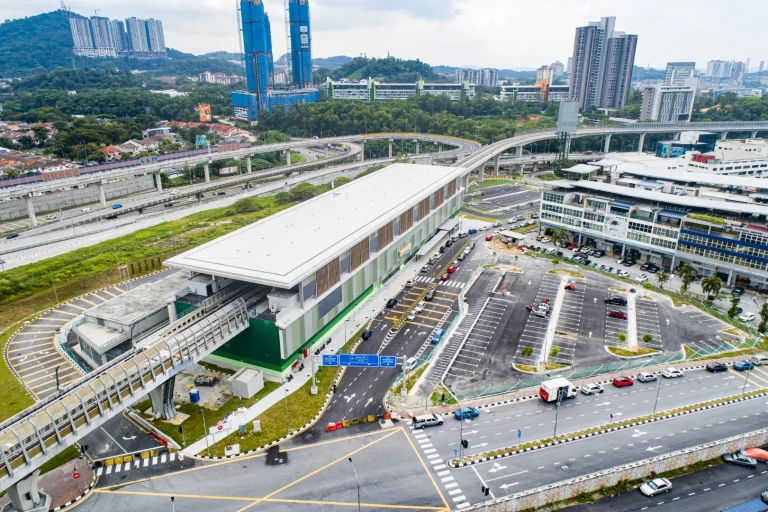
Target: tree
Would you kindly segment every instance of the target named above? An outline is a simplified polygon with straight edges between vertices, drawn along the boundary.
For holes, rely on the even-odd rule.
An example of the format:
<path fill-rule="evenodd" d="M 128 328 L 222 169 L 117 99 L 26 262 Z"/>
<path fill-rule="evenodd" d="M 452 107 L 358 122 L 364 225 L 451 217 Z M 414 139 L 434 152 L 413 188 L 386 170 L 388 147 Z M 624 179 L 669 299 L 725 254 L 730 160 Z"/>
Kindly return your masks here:
<path fill-rule="evenodd" d="M 552 260 L 552 264 L 555 266 L 559 264 L 560 262 L 560 260 L 556 258 Z"/>
<path fill-rule="evenodd" d="M 559 355 L 560 349 L 561 348 L 554 346 L 556 347 L 552 347 L 550 351 L 550 356 L 555 358 Z"/>
<path fill-rule="evenodd" d="M 34 139 L 38 147 L 43 147 L 46 143 L 49 131 L 45 126 L 41 125 L 35 125 L 32 129 L 34 135 Z"/>
<path fill-rule="evenodd" d="M 23 149 L 27 149 L 31 148 L 34 144 L 34 140 L 29 136 L 27 135 L 23 135 L 16 140 L 17 144 Z"/>
<path fill-rule="evenodd" d="M 719 294 L 722 288 L 723 284 L 722 280 L 717 276 L 702 278 L 702 288 L 705 294 L 709 295 L 707 301 L 711 303 Z"/>
<path fill-rule="evenodd" d="M 642 336 L 642 341 L 645 343 L 649 343 L 653 340 L 653 336 L 649 333 L 647 333 Z"/>
<path fill-rule="evenodd" d="M 530 346 L 526 346 L 521 349 L 521 355 L 526 358 L 530 357 L 533 353 L 533 350 Z"/>
<path fill-rule="evenodd" d="M 696 271 L 694 267 L 687 263 L 684 263 L 679 269 L 679 274 L 683 282 L 690 283 L 695 275 L 696 275 Z"/>
<path fill-rule="evenodd" d="M 766 325 L 768 322 L 768 303 L 763 303 L 758 313 L 761 319 L 761 321 L 758 327 L 758 331 L 762 333 L 766 331 Z"/>
<path fill-rule="evenodd" d="M 4 136 L 0 138 L 0 147 L 2 148 L 9 149 L 13 149 L 14 145 L 13 141 L 9 138 Z"/>
<path fill-rule="evenodd" d="M 567 244 L 568 240 L 568 236 L 567 232 L 564 227 L 559 227 L 561 228 L 556 229 L 552 232 L 551 236 L 554 246 L 561 247 Z"/>
<path fill-rule="evenodd" d="M 737 309 L 741 299 L 741 296 L 736 294 L 732 294 L 730 300 L 730 306 L 727 313 L 731 318 L 737 315 Z"/>
<path fill-rule="evenodd" d="M 658 272 L 656 275 L 656 280 L 659 285 L 659 287 L 663 289 L 664 284 L 668 282 L 670 278 L 669 274 L 665 272 Z"/>
<path fill-rule="evenodd" d="M 617 336 L 619 342 L 621 343 L 625 343 L 627 339 L 627 335 L 624 333 L 619 333 Z"/>

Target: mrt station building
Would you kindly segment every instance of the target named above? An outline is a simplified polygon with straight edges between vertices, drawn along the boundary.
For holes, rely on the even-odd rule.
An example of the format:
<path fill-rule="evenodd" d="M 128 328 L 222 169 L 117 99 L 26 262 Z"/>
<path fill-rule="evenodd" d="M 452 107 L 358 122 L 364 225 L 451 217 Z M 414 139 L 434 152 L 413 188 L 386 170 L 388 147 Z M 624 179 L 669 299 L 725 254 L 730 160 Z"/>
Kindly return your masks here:
<path fill-rule="evenodd" d="M 459 210 L 466 190 L 469 170 L 464 168 L 401 164 L 394 164 L 172 258 L 166 262 L 167 266 L 191 271 L 194 276 L 201 275 L 260 285 L 269 289 L 262 301 L 250 308 L 250 328 L 217 350 L 211 358 L 223 363 L 260 368 L 268 375 L 279 378 L 289 372 L 292 365 L 310 354 L 351 311 L 422 249 L 430 250 L 454 225 L 450 220 Z"/>

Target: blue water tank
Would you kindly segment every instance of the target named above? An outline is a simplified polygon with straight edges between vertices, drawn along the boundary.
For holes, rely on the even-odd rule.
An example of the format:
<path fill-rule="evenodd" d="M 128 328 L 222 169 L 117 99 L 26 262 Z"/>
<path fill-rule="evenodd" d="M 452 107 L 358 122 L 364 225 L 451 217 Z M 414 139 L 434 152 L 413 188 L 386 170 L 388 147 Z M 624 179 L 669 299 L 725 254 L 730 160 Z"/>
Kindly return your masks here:
<path fill-rule="evenodd" d="M 200 400 L 200 394 L 198 389 L 196 388 L 192 388 L 189 392 L 190 402 L 194 404 L 198 403 Z"/>

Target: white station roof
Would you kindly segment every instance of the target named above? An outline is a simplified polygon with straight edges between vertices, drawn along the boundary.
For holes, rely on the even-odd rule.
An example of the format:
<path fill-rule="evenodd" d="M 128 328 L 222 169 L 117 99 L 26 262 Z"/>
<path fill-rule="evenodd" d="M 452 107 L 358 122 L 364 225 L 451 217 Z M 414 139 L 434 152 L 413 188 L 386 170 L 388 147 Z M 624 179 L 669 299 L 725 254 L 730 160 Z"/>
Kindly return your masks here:
<path fill-rule="evenodd" d="M 245 281 L 289 289 L 342 253 L 442 186 L 468 172 L 465 168 L 406 164 L 394 164 L 212 241 L 170 259 L 166 262 L 168 266 Z"/>
<path fill-rule="evenodd" d="M 618 169 L 619 173 L 623 175 L 628 174 L 669 181 L 698 183 L 699 184 L 709 184 L 727 187 L 729 186 L 762 189 L 768 189 L 768 179 L 742 176 L 726 175 L 707 173 L 690 172 L 682 170 L 664 170 L 629 164 L 621 164 Z"/>

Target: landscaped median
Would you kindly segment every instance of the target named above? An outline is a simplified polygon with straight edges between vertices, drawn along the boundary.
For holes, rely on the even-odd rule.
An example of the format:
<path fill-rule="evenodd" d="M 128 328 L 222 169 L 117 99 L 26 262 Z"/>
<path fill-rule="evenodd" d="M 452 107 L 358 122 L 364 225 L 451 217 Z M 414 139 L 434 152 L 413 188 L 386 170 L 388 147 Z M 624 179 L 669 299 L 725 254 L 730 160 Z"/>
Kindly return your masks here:
<path fill-rule="evenodd" d="M 768 396 L 768 390 L 758 390 L 736 396 L 721 398 L 657 413 L 653 415 L 649 415 L 628 419 L 614 423 L 608 426 L 600 426 L 564 434 L 554 438 L 543 438 L 526 443 L 502 448 L 481 453 L 468 457 L 453 459 L 448 462 L 451 467 L 462 467 L 489 461 L 562 444 L 574 441 L 638 426 L 719 407 L 738 402 Z"/>

